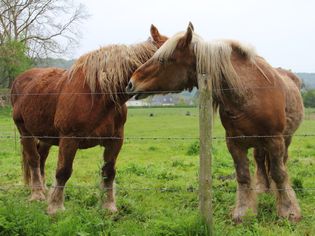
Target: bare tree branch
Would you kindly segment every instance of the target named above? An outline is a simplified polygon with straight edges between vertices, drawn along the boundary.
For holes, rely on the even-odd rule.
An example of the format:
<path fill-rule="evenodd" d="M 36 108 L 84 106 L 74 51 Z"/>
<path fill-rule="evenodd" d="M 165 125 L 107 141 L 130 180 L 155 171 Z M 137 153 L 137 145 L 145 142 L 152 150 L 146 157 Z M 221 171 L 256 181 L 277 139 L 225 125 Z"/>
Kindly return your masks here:
<path fill-rule="evenodd" d="M 0 0 L 0 45 L 7 41 L 13 40 L 23 42 L 29 50 L 29 56 L 47 56 L 53 54 L 61 54 L 69 52 L 69 44 L 77 44 L 77 40 L 80 33 L 77 26 L 80 22 L 88 17 L 82 4 L 75 5 L 72 0 Z"/>

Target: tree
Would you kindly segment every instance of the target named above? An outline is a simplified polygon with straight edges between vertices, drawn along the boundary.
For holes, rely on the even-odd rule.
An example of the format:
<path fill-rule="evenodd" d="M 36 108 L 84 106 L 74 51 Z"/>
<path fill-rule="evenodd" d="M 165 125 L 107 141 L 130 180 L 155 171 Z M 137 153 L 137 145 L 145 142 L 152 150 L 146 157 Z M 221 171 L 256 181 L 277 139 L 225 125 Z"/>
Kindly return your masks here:
<path fill-rule="evenodd" d="M 10 86 L 15 76 L 31 66 L 32 61 L 36 59 L 51 56 L 64 54 L 70 52 L 73 47 L 77 46 L 79 35 L 78 25 L 87 15 L 82 4 L 74 4 L 74 0 L 0 0 L 0 86 L 6 87 Z"/>
<path fill-rule="evenodd" d="M 314 108 L 315 106 L 315 90 L 313 89 L 311 90 L 307 90 L 304 92 L 302 94 L 304 105 L 306 107 L 310 107 Z"/>
<path fill-rule="evenodd" d="M 37 58 L 46 57 L 49 55 L 60 55 L 68 52 L 77 45 L 79 35 L 78 24 L 87 17 L 87 15 L 82 4 L 77 5 L 71 0 L 0 0 L 0 45 L 13 41 L 23 43 L 27 49 L 27 53 L 30 58 Z"/>
<path fill-rule="evenodd" d="M 26 54 L 27 49 L 23 43 L 15 41 L 10 41 L 5 43 L 0 46 L 0 87 L 4 87 L 6 88 L 11 87 L 11 85 L 15 77 L 22 72 L 27 69 L 32 65 L 32 61 Z"/>

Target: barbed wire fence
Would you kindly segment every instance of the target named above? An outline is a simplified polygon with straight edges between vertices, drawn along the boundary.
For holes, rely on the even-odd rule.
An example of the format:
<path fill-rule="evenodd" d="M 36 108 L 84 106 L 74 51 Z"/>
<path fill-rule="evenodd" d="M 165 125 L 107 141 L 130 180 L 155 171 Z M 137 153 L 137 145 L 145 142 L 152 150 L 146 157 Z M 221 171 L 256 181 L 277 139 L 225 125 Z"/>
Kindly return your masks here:
<path fill-rule="evenodd" d="M 172 136 L 166 137 L 160 137 L 156 136 L 148 137 L 149 136 L 142 137 L 138 136 L 132 137 L 124 137 L 124 138 L 112 136 L 57 136 L 22 136 L 18 134 L 16 127 L 12 121 L 11 125 L 0 125 L 0 139 L 14 139 L 17 143 L 19 138 L 57 139 L 63 138 L 76 139 L 84 139 L 107 140 L 123 139 L 126 140 L 199 140 L 199 137 L 187 137 L 189 136 L 181 137 L 176 137 Z M 16 96 L 55 96 L 63 94 L 80 95 L 88 95 L 86 94 L 95 95 L 99 95 L 110 94 L 108 93 L 25 93 L 27 94 L 19 93 L 14 94 L 4 93 L 0 93 L 0 97 L 1 96 L 9 97 L 13 95 Z M 268 138 L 279 137 L 275 135 L 257 135 L 249 136 L 243 135 L 241 136 L 235 136 L 231 137 L 221 136 L 213 136 L 212 139 L 215 140 L 239 139 L 252 138 Z M 303 134 L 294 134 L 293 137 L 315 137 L 315 133 L 305 133 Z M 315 109 L 314 112 L 306 110 L 305 113 L 304 120 L 312 119 L 311 115 L 314 114 L 314 120 L 315 118 Z M 161 108 L 161 106 L 149 105 L 145 105 L 136 108 L 152 108 L 157 107 Z M 251 88 L 254 89 L 265 89 L 276 88 L 278 87 L 267 87 Z M 190 107 L 197 108 L 197 106 L 182 106 L 177 107 L 169 106 L 175 108 L 181 108 Z M 141 92 L 144 93 L 153 94 L 163 92 L 161 91 L 154 91 L 150 92 Z M 181 91 L 171 90 L 173 91 L 165 91 L 168 93 L 176 93 Z M 220 89 L 223 90 L 232 90 L 235 88 L 230 88 L 228 89 Z M 292 135 L 281 135 L 283 137 L 290 136 Z M 124 94 L 122 92 L 116 94 Z"/>
<path fill-rule="evenodd" d="M 19 142 L 19 138 L 27 138 L 50 139 L 58 139 L 62 138 L 75 139 L 114 140 L 118 140 L 122 139 L 127 140 L 169 140 L 177 140 L 182 141 L 199 140 L 199 137 L 176 137 L 172 136 L 166 137 L 160 137 L 156 136 L 148 137 L 149 136 L 141 137 L 124 137 L 124 138 L 112 136 L 73 136 L 20 136 L 15 126 L 12 121 L 11 125 L 0 125 L 0 139 L 14 139 L 15 143 L 14 148 L 18 152 L 17 147 Z M 10 93 L 0 93 L 0 97 L 23 96 L 58 96 L 62 94 L 77 95 L 107 95 L 111 93 L 96 92 L 94 93 L 79 93 L 73 92 L 75 93 Z M 241 136 L 235 136 L 231 137 L 221 136 L 213 136 L 212 139 L 217 140 L 239 139 L 254 138 L 267 138 L 280 137 L 276 135 L 261 135 L 247 136 L 243 135 Z M 182 91 L 176 90 L 171 90 L 169 91 L 158 91 L 142 92 L 140 93 L 153 95 L 159 93 L 163 92 L 170 93 L 178 93 Z M 315 133 L 305 133 L 303 134 L 294 134 L 293 137 L 315 137 Z M 251 89 L 283 89 L 283 87 L 266 86 L 264 87 L 251 87 Z M 315 118 L 315 112 L 310 111 L 309 113 L 306 109 L 304 120 L 312 119 L 312 114 L 314 114 L 314 120 Z M 149 108 L 160 107 L 162 106 L 148 105 L 144 105 L 137 108 Z M 228 88 L 226 89 L 219 89 L 224 91 L 233 90 L 237 88 Z M 114 94 L 124 94 L 124 92 L 118 92 Z M 186 107 L 192 107 L 197 108 L 197 106 L 188 106 Z M 283 137 L 292 135 L 280 135 Z M 186 106 L 184 106 L 181 108 L 185 108 Z M 8 131 L 2 131 L 10 129 Z"/>
<path fill-rule="evenodd" d="M 18 147 L 20 138 L 54 139 L 66 138 L 73 139 L 82 139 L 105 140 L 119 140 L 123 139 L 131 142 L 136 141 L 169 141 L 176 142 L 197 141 L 201 139 L 199 137 L 189 136 L 176 137 L 176 136 L 163 137 L 155 136 L 128 136 L 123 138 L 112 136 L 40 136 L 20 136 L 14 124 L 11 125 L 0 125 L 0 140 L 14 140 L 14 149 L 16 153 L 20 152 Z M 147 187 L 139 188 L 129 188 L 116 186 L 115 190 L 138 191 L 147 191 L 170 192 L 181 192 L 181 191 L 199 192 L 198 188 L 193 189 L 181 188 L 145 188 Z M 212 140 L 223 142 L 230 139 L 251 139 L 270 138 L 279 137 L 279 135 L 259 135 L 247 136 L 235 136 L 231 137 L 219 136 L 215 136 L 211 137 Z M 10 94 L 0 93 L 0 97 L 21 96 L 58 96 L 62 93 L 38 93 L 24 94 L 20 93 L 16 94 Z M 230 189 L 224 186 L 211 188 L 211 192 L 220 191 L 231 192 L 252 190 L 250 191 L 261 191 L 261 189 L 252 188 L 240 190 L 236 188 Z M 0 191 L 9 191 L 12 189 L 25 188 L 25 185 L 20 184 L 6 185 L 0 184 Z M 99 188 L 99 186 L 93 185 L 72 184 L 64 188 Z M 311 132 L 309 133 L 300 133 L 293 135 L 293 137 L 304 138 L 315 137 L 315 133 Z M 315 192 L 315 185 L 301 188 L 294 188 L 295 191 L 300 191 Z M 68 93 L 71 95 L 105 95 L 109 93 Z M 264 87 L 250 88 L 253 89 L 284 89 L 281 87 L 268 86 Z M 309 120 L 313 119 L 313 112 L 305 113 L 304 119 Z M 265 191 L 275 191 L 288 190 L 286 189 L 270 189 L 270 188 Z M 160 93 L 161 91 L 146 92 L 152 94 Z M 165 91 L 169 93 L 179 92 L 181 91 Z M 145 107 L 151 108 L 155 106 L 145 105 Z M 228 89 L 221 89 L 224 90 L 234 90 L 234 88 L 230 88 Z M 283 137 L 292 135 L 280 135 Z M 305 217 L 314 217 L 312 216 L 302 216 Z M 52 186 L 56 188 L 60 186 Z M 315 118 L 315 111 L 314 116 Z"/>

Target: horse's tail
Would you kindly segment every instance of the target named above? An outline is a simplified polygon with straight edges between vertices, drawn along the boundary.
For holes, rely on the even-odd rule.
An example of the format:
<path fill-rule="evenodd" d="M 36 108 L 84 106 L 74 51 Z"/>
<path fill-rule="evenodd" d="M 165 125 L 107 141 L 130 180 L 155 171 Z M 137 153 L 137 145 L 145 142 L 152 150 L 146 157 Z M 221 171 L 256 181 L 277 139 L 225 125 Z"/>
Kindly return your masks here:
<path fill-rule="evenodd" d="M 24 179 L 24 183 L 27 185 L 29 185 L 31 181 L 31 177 L 29 165 L 25 151 L 22 150 L 22 170 Z"/>
<path fill-rule="evenodd" d="M 12 84 L 11 91 L 10 90 L 11 94 L 10 98 L 12 106 L 15 104 L 17 98 L 16 94 L 17 96 L 17 92 L 16 83 L 17 83 L 15 79 Z"/>
<path fill-rule="evenodd" d="M 22 96 L 19 96 L 24 93 L 23 88 L 23 86 L 28 80 L 26 76 L 28 72 L 28 71 L 17 76 L 15 80 L 13 82 L 11 88 L 11 94 L 10 99 L 11 97 L 12 113 L 12 117 L 21 135 L 22 136 L 20 128 L 20 124 L 23 124 L 23 119 L 20 113 L 19 105 L 17 103 L 18 99 Z M 21 165 L 23 176 L 24 182 L 27 186 L 31 181 L 31 177 L 30 170 L 28 162 L 27 154 L 24 150 L 24 148 L 22 144 L 21 147 Z"/>

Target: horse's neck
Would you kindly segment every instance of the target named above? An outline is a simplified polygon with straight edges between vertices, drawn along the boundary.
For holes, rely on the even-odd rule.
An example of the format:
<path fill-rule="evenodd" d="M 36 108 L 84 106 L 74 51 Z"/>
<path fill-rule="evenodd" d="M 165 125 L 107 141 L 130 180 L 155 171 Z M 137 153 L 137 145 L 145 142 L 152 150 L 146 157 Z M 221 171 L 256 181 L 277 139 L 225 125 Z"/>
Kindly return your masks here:
<path fill-rule="evenodd" d="M 115 102 L 116 102 L 121 105 L 125 104 L 132 96 L 126 93 L 125 89 L 128 84 L 133 73 L 133 71 L 131 72 L 129 72 L 124 80 L 124 81 L 116 90 L 118 94 L 118 95 Z"/>
<path fill-rule="evenodd" d="M 139 66 L 134 60 L 129 59 L 129 61 L 127 62 L 130 66 L 130 69 L 126 76 L 124 78 L 123 82 L 119 85 L 117 84 L 116 86 L 118 87 L 114 90 L 117 91 L 118 91 L 118 96 L 117 98 L 120 104 L 123 104 L 132 97 L 125 92 L 125 88 L 129 82 L 131 77 L 133 73 Z M 149 49 L 146 51 L 147 55 L 145 56 L 142 54 L 136 54 L 138 62 L 139 60 L 141 64 L 144 64 L 147 60 L 153 56 L 154 52 L 155 51 L 150 51 Z M 149 44 L 148 42 L 144 42 L 143 45 L 145 44 Z M 156 47 L 155 52 L 157 49 Z"/>

